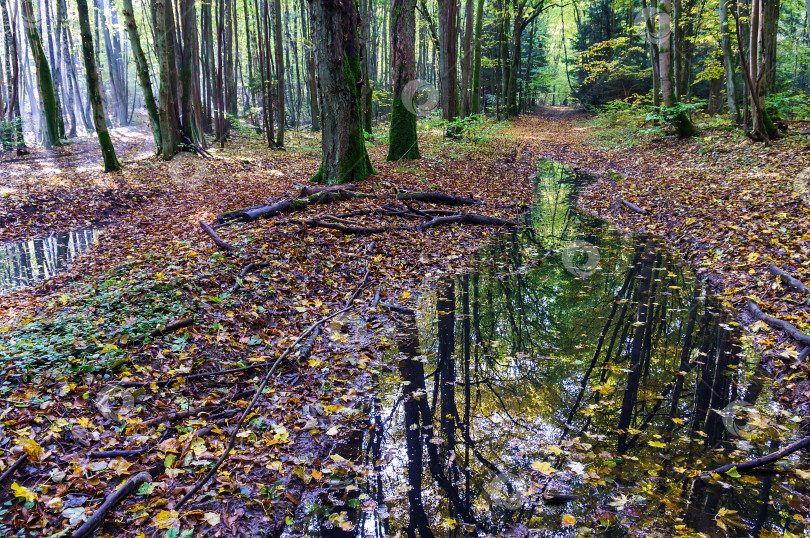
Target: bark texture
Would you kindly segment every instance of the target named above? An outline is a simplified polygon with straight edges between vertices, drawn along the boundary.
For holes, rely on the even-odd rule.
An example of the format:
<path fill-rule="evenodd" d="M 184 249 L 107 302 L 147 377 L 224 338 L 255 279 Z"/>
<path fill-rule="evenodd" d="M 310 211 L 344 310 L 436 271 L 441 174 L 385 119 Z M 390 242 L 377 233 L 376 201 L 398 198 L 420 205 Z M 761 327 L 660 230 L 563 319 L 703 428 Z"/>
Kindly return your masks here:
<path fill-rule="evenodd" d="M 417 118 L 415 114 L 405 106 L 402 93 L 408 82 L 415 80 L 415 14 L 416 0 L 392 0 L 391 7 L 391 50 L 393 77 L 394 85 L 390 128 L 388 161 L 395 161 L 402 158 L 411 159 L 418 159 L 420 155 L 417 143 L 416 122 Z M 404 99 L 410 99 L 414 96 L 405 95 Z"/>
<path fill-rule="evenodd" d="M 314 43 L 318 82 L 323 108 L 322 165 L 312 180 L 319 183 L 334 184 L 358 181 L 376 172 L 371 164 L 365 145 L 360 115 L 360 86 L 363 82 L 361 78 L 360 54 L 357 30 L 359 19 L 354 2 L 350 0 L 310 0 L 311 25 L 313 36 L 318 36 Z"/>

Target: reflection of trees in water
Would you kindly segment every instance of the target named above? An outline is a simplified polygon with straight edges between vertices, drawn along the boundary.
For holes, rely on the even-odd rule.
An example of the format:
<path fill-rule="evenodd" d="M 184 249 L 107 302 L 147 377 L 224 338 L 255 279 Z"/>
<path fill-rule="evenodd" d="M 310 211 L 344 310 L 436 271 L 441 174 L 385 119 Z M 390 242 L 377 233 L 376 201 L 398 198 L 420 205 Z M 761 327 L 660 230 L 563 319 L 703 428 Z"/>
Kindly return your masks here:
<path fill-rule="evenodd" d="M 532 221 L 532 228 L 499 237 L 481 254 L 471 274 L 443 278 L 418 313 L 398 314 L 398 371 L 404 383 L 392 397 L 394 409 L 377 410 L 368 450 L 376 471 L 365 485 L 368 495 L 390 511 L 391 518 L 364 515 L 355 535 L 392 536 L 401 531 L 409 537 L 466 536 L 482 532 L 502 533 L 519 523 L 557 537 L 563 512 L 593 526 L 605 514 L 620 521 L 624 515 L 608 505 L 617 494 L 627 495 L 639 508 L 628 521 L 644 536 L 669 533 L 680 520 L 708 535 L 723 535 L 714 520 L 721 508 L 738 511 L 743 530 L 730 527 L 730 535 L 748 535 L 748 529 L 787 526 L 784 503 L 774 495 L 778 481 L 770 477 L 732 492 L 691 478 L 674 468 L 707 469 L 721 453 L 734 449 L 716 411 L 741 396 L 731 376 L 739 367 L 740 345 L 737 330 L 726 323 L 715 303 L 652 238 L 642 238 L 634 245 L 624 244 L 596 221 L 584 221 L 572 210 L 578 178 L 563 172 L 547 181 L 539 204 L 543 217 Z M 585 281 L 564 270 L 556 253 L 562 241 L 584 237 L 600 247 L 602 269 Z M 507 472 L 533 483 L 522 506 L 500 505 L 486 494 L 487 483 Z M 607 482 L 599 487 L 582 474 L 559 472 L 549 479 L 530 472 L 532 462 L 544 461 L 560 472 L 571 462 L 583 464 Z M 762 391 L 762 384 L 752 383 L 743 397 L 753 403 Z M 624 536 L 633 530 L 613 524 L 603 536 Z M 506 480 L 506 488 L 520 486 Z"/>
<path fill-rule="evenodd" d="M 52 235 L 48 237 L 27 240 L 0 246 L 0 291 L 20 289 L 36 282 L 52 277 L 63 269 L 67 263 L 86 250 L 96 241 L 101 231 L 96 230 L 82 230 L 78 231 Z"/>

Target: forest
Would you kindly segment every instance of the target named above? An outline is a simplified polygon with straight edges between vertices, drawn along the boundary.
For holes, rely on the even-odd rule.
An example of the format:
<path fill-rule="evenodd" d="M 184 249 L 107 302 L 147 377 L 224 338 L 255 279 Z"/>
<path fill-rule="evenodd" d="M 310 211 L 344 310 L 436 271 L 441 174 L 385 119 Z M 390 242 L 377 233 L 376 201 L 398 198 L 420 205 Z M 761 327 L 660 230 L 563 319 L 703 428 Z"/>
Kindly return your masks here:
<path fill-rule="evenodd" d="M 810 8 L 808 0 L 0 0 L 0 537 L 221 537 L 794 537 L 810 535 Z"/>

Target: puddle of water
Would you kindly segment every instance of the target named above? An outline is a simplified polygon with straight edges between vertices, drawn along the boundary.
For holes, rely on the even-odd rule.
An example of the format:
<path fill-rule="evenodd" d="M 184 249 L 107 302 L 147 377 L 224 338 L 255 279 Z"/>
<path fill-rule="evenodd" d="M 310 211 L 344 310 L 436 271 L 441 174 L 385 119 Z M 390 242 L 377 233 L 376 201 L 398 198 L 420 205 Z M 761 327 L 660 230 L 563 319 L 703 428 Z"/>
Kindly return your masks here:
<path fill-rule="evenodd" d="M 775 472 L 760 472 L 741 477 L 723 476 L 718 484 L 694 479 L 690 471 L 710 469 L 728 461 L 724 455 L 736 450 L 735 460 L 748 459 L 777 449 L 780 428 L 793 432 L 796 425 L 771 400 L 767 382 L 757 375 L 757 358 L 740 339 L 739 327 L 683 265 L 650 237 L 620 237 L 603 222 L 575 211 L 577 193 L 590 178 L 550 163 L 541 163 L 535 190 L 536 205 L 523 230 L 501 236 L 477 256 L 472 272 L 426 283 L 416 313 L 399 316 L 396 351 L 391 358 L 400 373 L 380 379 L 381 398 L 369 422 L 370 430 L 352 487 L 329 493 L 285 536 L 698 536 L 775 536 L 808 534 L 808 485 L 786 470 L 797 465 L 797 455 Z"/>
<path fill-rule="evenodd" d="M 87 229 L 51 235 L 47 237 L 31 239 L 0 245 L 0 295 L 21 289 L 51 277 L 65 270 L 70 262 L 96 243 L 101 232 L 97 229 Z"/>

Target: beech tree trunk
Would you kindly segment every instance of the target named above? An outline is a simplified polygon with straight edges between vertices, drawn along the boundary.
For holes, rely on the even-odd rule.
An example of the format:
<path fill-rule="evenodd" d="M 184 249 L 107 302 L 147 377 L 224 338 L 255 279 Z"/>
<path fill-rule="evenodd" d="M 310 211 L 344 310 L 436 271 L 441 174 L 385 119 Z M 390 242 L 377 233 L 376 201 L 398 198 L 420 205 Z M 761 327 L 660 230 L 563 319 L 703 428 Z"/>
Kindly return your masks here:
<path fill-rule="evenodd" d="M 395 161 L 402 158 L 411 159 L 418 159 L 420 155 L 417 143 L 416 123 L 417 117 L 406 105 L 404 99 L 414 101 L 415 95 L 403 95 L 403 90 L 409 82 L 415 81 L 415 14 L 416 0 L 391 0 L 391 48 L 393 87 L 391 120 L 390 127 L 388 161 Z"/>
<path fill-rule="evenodd" d="M 285 119 L 285 71 L 283 51 L 284 52 L 282 33 L 282 17 L 281 19 L 282 0 L 278 0 L 274 5 L 275 31 L 275 44 L 277 87 L 277 114 L 278 128 L 276 134 L 276 146 L 280 148 L 284 147 Z"/>
<path fill-rule="evenodd" d="M 117 158 L 107 127 L 99 85 L 98 71 L 96 66 L 93 39 L 89 18 L 87 0 L 77 0 L 77 4 L 81 34 L 82 46 L 82 53 L 84 60 L 88 89 L 89 98 L 92 108 L 94 122 L 103 157 L 105 173 L 121 169 L 121 165 Z"/>
<path fill-rule="evenodd" d="M 474 43 L 474 61 L 472 77 L 473 77 L 472 88 L 472 112 L 478 115 L 481 111 L 480 101 L 481 85 L 482 44 L 482 29 L 484 0 L 477 0 L 476 13 Z"/>
<path fill-rule="evenodd" d="M 22 120 L 20 108 L 20 102 L 19 89 L 20 85 L 19 76 L 19 54 L 16 37 L 11 28 L 7 5 L 7 0 L 0 0 L 0 7 L 2 11 L 6 56 L 5 54 L 5 66 L 7 78 L 8 95 L 7 116 L 9 123 L 13 125 L 13 129 L 16 136 L 16 142 L 18 150 L 24 150 L 25 146 L 24 138 L 22 130 Z"/>
<path fill-rule="evenodd" d="M 457 87 L 457 79 L 458 37 L 457 32 L 458 0 L 438 0 L 439 8 L 439 28 L 440 50 L 439 73 L 441 89 L 441 105 L 444 119 L 448 121 L 454 120 L 458 114 Z M 448 134 L 456 134 L 449 131 Z"/>
<path fill-rule="evenodd" d="M 735 57 L 731 48 L 731 39 L 728 21 L 728 7 L 731 0 L 719 0 L 718 14 L 720 23 L 721 45 L 725 75 L 725 80 L 727 103 L 729 116 L 733 122 L 738 123 L 741 121 L 739 106 L 739 90 L 737 82 L 736 64 Z"/>
<path fill-rule="evenodd" d="M 59 106 L 58 99 L 55 93 L 50 67 L 36 26 L 32 0 L 21 0 L 23 15 L 23 22 L 30 46 L 36 69 L 38 84 L 45 122 L 44 142 L 46 149 L 62 145 L 59 136 Z"/>
<path fill-rule="evenodd" d="M 678 103 L 675 93 L 673 68 L 672 61 L 673 57 L 672 44 L 672 0 L 662 0 L 659 4 L 659 68 L 663 106 L 670 108 L 675 107 Z M 697 131 L 684 111 L 680 111 L 672 121 L 679 137 L 684 138 L 695 136 Z"/>
<path fill-rule="evenodd" d="M 162 146 L 159 115 L 153 92 L 147 59 L 142 47 L 138 29 L 135 21 L 132 0 L 123 0 L 123 8 L 122 13 L 136 65 L 136 72 L 143 94 L 144 103 L 148 114 L 155 143 L 156 154 L 160 155 L 162 151 Z"/>
<path fill-rule="evenodd" d="M 176 45 L 176 38 L 173 11 L 171 4 L 166 3 L 170 0 L 155 0 L 152 5 L 156 37 L 155 43 L 159 62 L 159 115 L 162 146 L 162 155 L 165 160 L 170 160 L 179 150 L 179 138 L 180 128 L 178 94 L 177 96 L 178 80 L 175 49 Z"/>
<path fill-rule="evenodd" d="M 376 172 L 371 164 L 365 145 L 360 115 L 360 92 L 361 76 L 359 43 L 357 34 L 358 14 L 353 0 L 309 0 L 311 20 L 312 35 L 317 37 L 314 43 L 319 88 L 323 106 L 322 165 L 311 181 L 329 184 L 349 183 L 361 180 Z"/>

